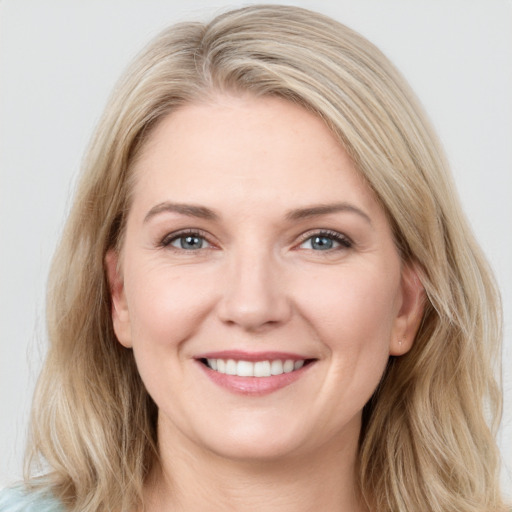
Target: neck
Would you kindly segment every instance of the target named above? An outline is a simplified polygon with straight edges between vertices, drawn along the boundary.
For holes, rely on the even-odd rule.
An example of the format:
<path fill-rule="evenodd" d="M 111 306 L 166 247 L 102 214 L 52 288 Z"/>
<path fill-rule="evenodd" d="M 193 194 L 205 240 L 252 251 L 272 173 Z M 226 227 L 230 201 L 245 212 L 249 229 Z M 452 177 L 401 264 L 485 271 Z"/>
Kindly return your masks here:
<path fill-rule="evenodd" d="M 299 512 L 317 510 L 328 512 L 362 512 L 366 511 L 359 499 L 355 477 L 355 468 L 357 456 L 357 441 L 348 443 L 335 439 L 316 450 L 314 454 L 292 454 L 278 460 L 233 460 L 199 448 L 182 437 L 179 442 L 163 435 L 159 427 L 160 463 L 153 472 L 146 486 L 146 511 L 192 512 L 210 510 L 221 512 L 255 512 L 263 510 L 267 512 Z"/>

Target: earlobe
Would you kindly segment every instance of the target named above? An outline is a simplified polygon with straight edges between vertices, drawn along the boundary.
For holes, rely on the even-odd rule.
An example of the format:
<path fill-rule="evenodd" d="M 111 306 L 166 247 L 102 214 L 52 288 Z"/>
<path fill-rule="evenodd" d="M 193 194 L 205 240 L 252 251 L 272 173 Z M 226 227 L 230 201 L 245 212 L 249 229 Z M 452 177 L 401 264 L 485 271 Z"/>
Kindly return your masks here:
<path fill-rule="evenodd" d="M 111 298 L 111 313 L 114 331 L 119 342 L 127 348 L 132 348 L 131 333 L 131 329 L 128 308 L 125 295 L 124 283 L 119 264 L 119 254 L 113 250 L 109 250 L 105 257 L 105 265 Z"/>
<path fill-rule="evenodd" d="M 390 355 L 398 356 L 403 355 L 412 348 L 415 337 L 420 326 L 423 316 L 425 304 L 425 290 L 419 278 L 417 265 L 413 263 L 406 263 L 402 269 L 401 282 L 401 304 L 395 322 L 395 326 L 392 338 L 390 344 Z"/>

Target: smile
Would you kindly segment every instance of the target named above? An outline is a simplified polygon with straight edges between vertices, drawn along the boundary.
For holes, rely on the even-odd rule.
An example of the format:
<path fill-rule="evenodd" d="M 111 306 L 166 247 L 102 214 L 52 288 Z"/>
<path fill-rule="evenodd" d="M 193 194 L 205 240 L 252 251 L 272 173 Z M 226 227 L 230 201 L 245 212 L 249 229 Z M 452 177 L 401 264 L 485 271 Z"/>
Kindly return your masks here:
<path fill-rule="evenodd" d="M 242 351 L 231 350 L 198 355 L 195 360 L 204 375 L 213 383 L 235 394 L 258 396 L 269 394 L 284 388 L 297 381 L 302 379 L 318 361 L 316 358 L 308 358 L 303 355 L 284 352 L 263 352 L 253 353 Z"/>
<path fill-rule="evenodd" d="M 293 372 L 302 368 L 307 361 L 305 360 L 294 360 L 288 359 L 282 360 L 278 359 L 274 360 L 252 361 L 243 360 L 206 358 L 202 360 L 210 369 L 223 374 L 244 377 L 269 377 Z"/>

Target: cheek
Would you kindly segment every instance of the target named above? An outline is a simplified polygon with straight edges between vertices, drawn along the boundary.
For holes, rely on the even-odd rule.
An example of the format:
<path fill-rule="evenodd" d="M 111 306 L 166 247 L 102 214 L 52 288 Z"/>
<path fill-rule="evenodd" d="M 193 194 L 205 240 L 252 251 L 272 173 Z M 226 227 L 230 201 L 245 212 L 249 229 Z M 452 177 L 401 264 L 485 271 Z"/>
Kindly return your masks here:
<path fill-rule="evenodd" d="M 185 380 L 183 363 L 186 359 L 186 342 L 194 336 L 210 308 L 211 298 L 211 287 L 202 272 L 186 272 L 188 270 L 156 265 L 137 268 L 137 272 L 131 274 L 131 279 L 126 282 L 131 325 L 134 355 L 140 375 L 149 393 L 158 405 L 167 403 L 170 395 L 181 396 L 184 391 L 182 387 Z"/>
<path fill-rule="evenodd" d="M 210 281 L 201 272 L 162 266 L 156 266 L 143 269 L 139 268 L 137 273 L 133 273 L 133 279 L 126 283 L 127 295 L 130 299 L 128 305 L 130 315 L 134 347 L 138 344 L 152 345 L 156 347 L 177 344 L 191 336 L 209 309 L 212 294 Z"/>
<path fill-rule="evenodd" d="M 397 298 L 399 282 L 399 274 L 395 272 L 389 276 L 379 272 L 351 269 L 347 267 L 338 272 L 323 276 L 318 275 L 304 287 L 309 292 L 297 297 L 303 313 L 316 328 L 324 334 L 323 338 L 335 344 L 341 343 L 355 348 L 369 344 L 387 343 L 392 332 L 394 322 L 397 312 Z"/>
<path fill-rule="evenodd" d="M 389 343 L 392 336 L 397 307 L 397 295 L 399 287 L 399 269 L 386 274 L 366 267 L 357 268 L 348 266 L 323 277 L 319 275 L 309 283 L 310 293 L 302 295 L 301 310 L 328 353 L 330 362 L 329 381 L 332 389 L 343 389 L 344 406 L 355 412 L 360 409 L 373 393 L 381 378 L 389 358 Z"/>

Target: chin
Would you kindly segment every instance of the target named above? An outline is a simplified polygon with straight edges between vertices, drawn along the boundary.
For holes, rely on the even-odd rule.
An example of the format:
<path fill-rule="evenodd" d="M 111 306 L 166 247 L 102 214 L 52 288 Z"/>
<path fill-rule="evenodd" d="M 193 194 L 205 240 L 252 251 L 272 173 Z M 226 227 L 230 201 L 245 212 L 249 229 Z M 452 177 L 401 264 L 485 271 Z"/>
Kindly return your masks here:
<path fill-rule="evenodd" d="M 300 451 L 298 446 L 288 440 L 279 441 L 271 440 L 271 442 L 267 439 L 254 439 L 250 440 L 246 439 L 238 439 L 228 445 L 216 445 L 212 447 L 211 451 L 218 456 L 230 460 L 234 462 L 256 464 L 260 463 L 265 464 L 274 464 L 298 455 Z"/>
<path fill-rule="evenodd" d="M 255 462 L 270 463 L 298 455 L 307 445 L 307 436 L 299 429 L 297 424 L 287 426 L 281 419 L 277 421 L 265 422 L 261 421 L 244 421 L 228 426 L 224 425 L 218 429 L 210 428 L 201 439 L 195 440 L 198 445 L 204 447 L 218 456 L 238 462 Z"/>

